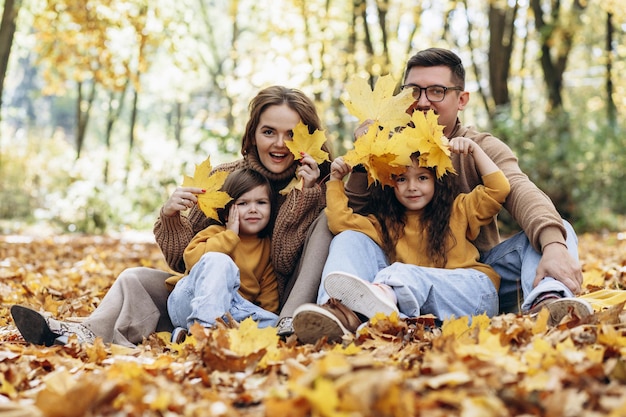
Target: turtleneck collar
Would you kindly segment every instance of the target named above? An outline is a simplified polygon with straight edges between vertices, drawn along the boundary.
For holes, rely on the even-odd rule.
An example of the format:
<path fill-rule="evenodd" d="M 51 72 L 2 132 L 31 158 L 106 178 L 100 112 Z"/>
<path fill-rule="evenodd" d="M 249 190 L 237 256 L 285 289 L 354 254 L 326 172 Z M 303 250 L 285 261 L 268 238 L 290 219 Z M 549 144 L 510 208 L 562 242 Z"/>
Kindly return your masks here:
<path fill-rule="evenodd" d="M 248 162 L 249 166 L 256 171 L 262 174 L 267 178 L 273 183 L 278 183 L 286 185 L 291 179 L 295 177 L 295 174 L 297 166 L 296 162 L 285 171 L 281 173 L 275 173 L 268 170 L 261 162 L 256 148 L 252 148 L 244 157 Z"/>

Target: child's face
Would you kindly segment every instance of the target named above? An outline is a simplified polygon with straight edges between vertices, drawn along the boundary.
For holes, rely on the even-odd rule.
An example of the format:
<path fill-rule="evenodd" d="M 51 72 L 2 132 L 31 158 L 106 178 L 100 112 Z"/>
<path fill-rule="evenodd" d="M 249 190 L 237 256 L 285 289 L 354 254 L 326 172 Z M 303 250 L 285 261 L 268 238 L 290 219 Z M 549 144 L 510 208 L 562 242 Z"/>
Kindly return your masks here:
<path fill-rule="evenodd" d="M 427 168 L 419 167 L 415 164 L 410 166 L 405 173 L 394 178 L 395 183 L 394 188 L 395 195 L 398 201 L 409 210 L 421 210 L 432 200 L 435 188 L 435 178 L 433 173 Z"/>
<path fill-rule="evenodd" d="M 254 188 L 240 196 L 234 203 L 239 215 L 239 235 L 245 235 L 249 236 L 256 235 L 262 231 L 269 223 L 271 214 L 271 206 L 268 191 L 266 186 L 261 185 Z"/>

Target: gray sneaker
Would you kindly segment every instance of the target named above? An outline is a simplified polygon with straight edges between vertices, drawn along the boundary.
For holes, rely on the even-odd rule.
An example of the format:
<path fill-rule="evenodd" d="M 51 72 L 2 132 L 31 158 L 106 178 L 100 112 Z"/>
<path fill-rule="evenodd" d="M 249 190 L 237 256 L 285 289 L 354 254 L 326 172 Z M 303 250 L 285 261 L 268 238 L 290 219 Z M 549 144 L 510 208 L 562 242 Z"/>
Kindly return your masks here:
<path fill-rule="evenodd" d="M 576 316 L 578 319 L 582 319 L 593 314 L 594 312 L 593 307 L 585 300 L 579 298 L 567 297 L 558 297 L 548 296 L 540 299 L 540 295 L 528 312 L 533 316 L 537 315 L 544 308 L 548 310 L 550 315 L 549 316 L 548 325 L 553 326 L 559 325 L 564 318 L 569 315 Z"/>
<path fill-rule="evenodd" d="M 70 335 L 75 335 L 79 343 L 94 343 L 96 337 L 94 333 L 82 324 L 57 320 L 47 317 L 32 309 L 18 305 L 11 306 L 11 314 L 15 324 L 22 336 L 27 342 L 40 345 L 50 346 L 54 344 L 66 344 Z"/>

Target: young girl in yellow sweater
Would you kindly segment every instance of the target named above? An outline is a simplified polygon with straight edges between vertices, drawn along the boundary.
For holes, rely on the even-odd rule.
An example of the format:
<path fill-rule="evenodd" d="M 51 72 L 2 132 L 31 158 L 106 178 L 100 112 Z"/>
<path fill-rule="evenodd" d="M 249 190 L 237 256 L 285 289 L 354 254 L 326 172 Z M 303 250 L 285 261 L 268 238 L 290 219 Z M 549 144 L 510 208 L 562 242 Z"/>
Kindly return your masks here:
<path fill-rule="evenodd" d="M 327 217 L 330 230 L 336 235 L 332 240 L 318 295 L 318 304 L 305 304 L 295 311 L 293 325 L 299 340 L 304 343 L 311 343 L 326 335 L 331 342 L 354 330 L 361 321 L 350 317 L 350 310 L 360 314 L 362 318 L 370 318 L 378 312 L 389 314 L 396 311 L 403 317 L 413 317 L 430 313 L 442 320 L 454 316 L 485 314 L 490 316 L 498 313 L 498 299 L 499 275 L 489 266 L 479 262 L 479 252 L 471 241 L 476 238 L 481 226 L 491 221 L 493 216 L 498 213 L 510 190 L 509 181 L 482 149 L 469 139 L 458 137 L 450 140 L 450 151 L 474 158 L 485 185 L 478 186 L 468 194 L 457 194 L 454 175 L 446 174 L 437 179 L 435 167 L 420 166 L 417 154 L 412 155 L 413 164 L 401 175 L 393 176 L 393 187 L 374 186 L 366 215 L 355 214 L 349 207 L 342 180 L 352 169 L 339 157 L 331 164 L 331 179 L 327 184 Z"/>
<path fill-rule="evenodd" d="M 275 325 L 279 303 L 276 276 L 270 259 L 273 197 L 269 181 L 260 173 L 251 169 L 239 169 L 229 174 L 222 187 L 233 199 L 223 210 L 218 210 L 218 215 L 222 224 L 211 225 L 195 235 L 183 253 L 187 274 L 177 282 L 167 301 L 168 311 L 173 325 L 177 328 L 171 337 L 175 341 L 179 341 L 192 324 L 196 322 L 206 327 L 212 327 L 218 318 L 223 317 L 228 311 L 237 322 L 251 316 L 262 327 Z"/>

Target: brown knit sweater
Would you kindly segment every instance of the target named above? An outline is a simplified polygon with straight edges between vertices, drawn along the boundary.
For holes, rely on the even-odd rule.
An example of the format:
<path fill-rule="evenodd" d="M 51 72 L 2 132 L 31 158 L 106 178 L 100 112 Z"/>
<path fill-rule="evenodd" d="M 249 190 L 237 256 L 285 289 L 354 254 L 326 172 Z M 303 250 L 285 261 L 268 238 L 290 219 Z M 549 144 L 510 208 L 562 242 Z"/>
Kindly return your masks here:
<path fill-rule="evenodd" d="M 215 167 L 214 171 L 233 171 L 240 168 L 252 168 L 268 178 L 277 197 L 278 211 L 271 239 L 272 243 L 271 259 L 277 278 L 281 306 L 284 301 L 284 290 L 299 260 L 309 226 L 325 206 L 325 183 L 301 190 L 294 189 L 286 196 L 278 194 L 295 176 L 297 162 L 288 170 L 280 174 L 271 173 L 261 163 L 257 154 L 254 150 L 241 159 Z M 161 212 L 153 228 L 155 238 L 170 268 L 181 273 L 185 271 L 183 252 L 194 236 L 212 223 L 196 205 L 188 213 L 167 217 Z M 321 174 L 323 179 L 327 169 L 323 169 Z"/>
<path fill-rule="evenodd" d="M 541 253 L 543 247 L 552 242 L 560 242 L 565 243 L 566 233 L 562 219 L 549 197 L 538 188 L 520 169 L 517 158 L 509 147 L 499 139 L 488 133 L 479 132 L 471 127 L 464 127 L 458 119 L 450 137 L 466 137 L 476 142 L 504 173 L 510 184 L 510 192 L 503 206 L 511 215 L 528 237 L 534 248 Z M 453 154 L 452 159 L 459 183 L 461 192 L 468 193 L 477 185 L 482 183 L 481 178 L 475 166 L 473 158 L 462 158 L 457 154 Z M 363 208 L 368 196 L 366 174 L 355 172 L 349 178 L 346 188 L 346 193 L 350 198 L 350 206 L 357 212 Z M 481 228 L 481 232 L 474 242 L 481 252 L 492 248 L 501 241 L 497 227 L 497 216 L 493 216 L 493 222 Z"/>

